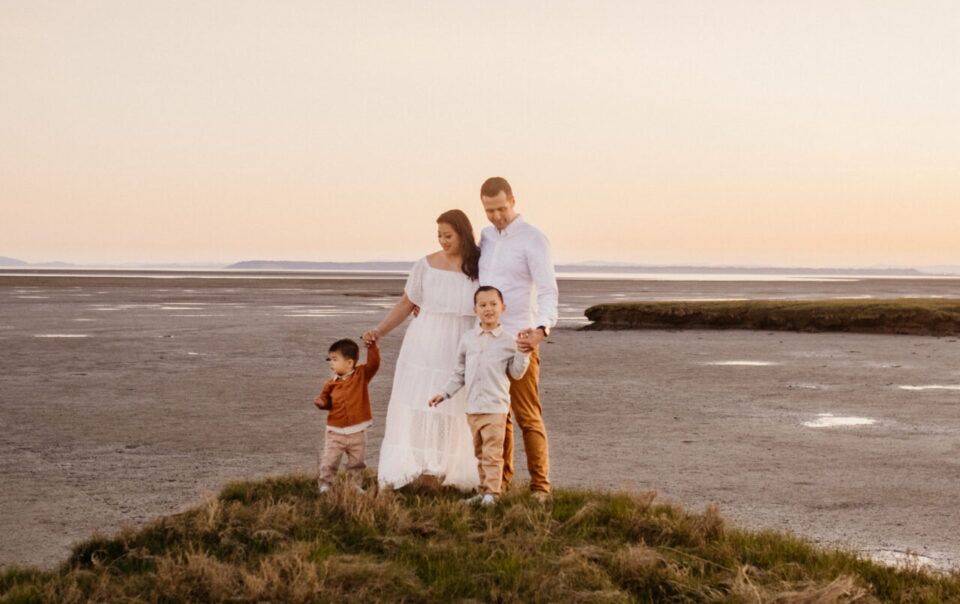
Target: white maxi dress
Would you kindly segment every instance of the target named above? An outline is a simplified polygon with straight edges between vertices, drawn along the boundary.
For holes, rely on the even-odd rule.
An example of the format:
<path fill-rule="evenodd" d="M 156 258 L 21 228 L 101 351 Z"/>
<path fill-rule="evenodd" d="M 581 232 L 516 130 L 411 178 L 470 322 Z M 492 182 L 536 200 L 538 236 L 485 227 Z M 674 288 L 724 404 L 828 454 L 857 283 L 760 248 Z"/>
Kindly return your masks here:
<path fill-rule="evenodd" d="M 465 389 L 436 407 L 430 408 L 427 403 L 448 381 L 457 362 L 456 356 L 461 335 L 475 325 L 477 320 L 473 311 L 473 295 L 478 285 L 463 273 L 433 268 L 423 257 L 413 267 L 404 290 L 408 298 L 420 308 L 419 316 L 413 318 L 405 334 L 397 360 L 378 466 L 378 480 L 381 486 L 399 488 L 423 474 L 437 476 L 445 484 L 468 490 L 478 486 L 479 478 L 470 429 L 465 414 Z"/>

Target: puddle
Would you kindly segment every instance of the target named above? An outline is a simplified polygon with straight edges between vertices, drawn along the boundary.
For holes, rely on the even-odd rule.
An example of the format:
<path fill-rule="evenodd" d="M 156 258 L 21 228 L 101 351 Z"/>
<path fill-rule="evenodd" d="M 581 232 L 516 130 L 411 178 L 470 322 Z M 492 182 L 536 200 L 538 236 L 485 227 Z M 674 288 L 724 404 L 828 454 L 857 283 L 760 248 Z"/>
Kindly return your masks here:
<path fill-rule="evenodd" d="M 878 562 L 894 567 L 912 569 L 910 568 L 940 569 L 944 567 L 943 563 L 931 557 L 922 555 L 912 551 L 907 551 L 887 549 L 874 550 L 869 555 L 870 558 Z"/>
<path fill-rule="evenodd" d="M 960 391 L 960 385 L 923 385 L 919 386 L 905 385 L 898 386 L 901 390 L 914 391 L 937 390 L 949 390 Z"/>
<path fill-rule="evenodd" d="M 350 315 L 360 315 L 377 313 L 378 311 L 367 309 L 346 309 L 334 307 L 326 307 L 305 308 L 291 309 L 297 312 L 282 315 L 288 317 L 336 317 Z"/>
<path fill-rule="evenodd" d="M 86 338 L 90 336 L 86 334 L 35 334 L 34 337 L 39 338 Z"/>
<path fill-rule="evenodd" d="M 815 390 L 820 390 L 829 389 L 829 386 L 823 384 L 811 383 L 797 382 L 799 383 L 790 383 L 785 386 L 788 388 L 806 389 Z"/>
<path fill-rule="evenodd" d="M 703 363 L 706 365 L 717 366 L 769 366 L 778 365 L 778 363 L 766 361 L 757 361 L 738 360 L 734 361 L 720 361 Z"/>
<path fill-rule="evenodd" d="M 281 316 L 288 317 L 318 318 L 332 318 L 345 316 L 353 314 L 371 314 L 366 312 L 354 312 L 352 313 L 326 313 L 322 314 L 318 313 L 306 314 L 285 314 Z"/>
<path fill-rule="evenodd" d="M 848 416 L 835 416 L 829 413 L 822 413 L 817 415 L 817 419 L 803 423 L 804 427 L 819 428 L 870 425 L 875 424 L 877 420 L 869 418 Z"/>
<path fill-rule="evenodd" d="M 23 295 L 19 295 L 21 296 L 16 296 L 20 299 L 49 299 L 49 296 L 37 296 Z"/>

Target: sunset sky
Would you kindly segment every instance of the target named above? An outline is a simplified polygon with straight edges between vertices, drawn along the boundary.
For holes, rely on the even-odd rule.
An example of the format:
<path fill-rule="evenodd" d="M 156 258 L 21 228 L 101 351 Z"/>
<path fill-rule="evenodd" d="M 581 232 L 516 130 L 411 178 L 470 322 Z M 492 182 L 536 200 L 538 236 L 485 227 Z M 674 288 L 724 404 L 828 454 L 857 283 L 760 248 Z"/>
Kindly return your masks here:
<path fill-rule="evenodd" d="M 304 2 L 66 1 L 11 0 L 0 5 L 0 254 L 34 262 L 230 262 L 248 259 L 325 260 L 413 259 L 436 248 L 434 218 L 445 209 L 462 208 L 479 228 L 486 224 L 477 195 L 487 176 L 502 175 L 513 183 L 520 211 L 549 235 L 558 261 L 606 260 L 656 264 L 843 266 L 960 264 L 960 4 L 953 2 L 859 1 L 543 2 Z"/>

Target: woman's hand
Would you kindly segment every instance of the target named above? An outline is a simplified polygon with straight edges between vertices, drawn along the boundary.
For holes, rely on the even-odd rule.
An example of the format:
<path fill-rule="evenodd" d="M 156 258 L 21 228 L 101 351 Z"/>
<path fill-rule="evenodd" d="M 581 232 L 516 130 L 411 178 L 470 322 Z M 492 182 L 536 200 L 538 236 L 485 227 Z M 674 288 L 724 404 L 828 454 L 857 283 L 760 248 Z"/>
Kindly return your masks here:
<path fill-rule="evenodd" d="M 362 338 L 365 344 L 369 346 L 378 341 L 381 335 L 379 329 L 375 328 L 375 329 L 370 330 L 363 334 Z"/>

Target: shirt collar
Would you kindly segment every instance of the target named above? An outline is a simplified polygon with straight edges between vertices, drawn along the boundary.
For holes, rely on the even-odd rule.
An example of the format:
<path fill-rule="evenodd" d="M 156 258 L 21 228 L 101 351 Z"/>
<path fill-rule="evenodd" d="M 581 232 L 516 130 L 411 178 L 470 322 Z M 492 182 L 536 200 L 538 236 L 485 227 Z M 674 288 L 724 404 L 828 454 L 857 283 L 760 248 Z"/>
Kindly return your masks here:
<path fill-rule="evenodd" d="M 347 379 L 353 375 L 356 371 L 356 369 L 354 369 L 347 373 L 339 376 L 337 376 L 336 381 L 342 381 Z"/>
<path fill-rule="evenodd" d="M 517 215 L 514 220 L 509 224 L 502 230 L 497 232 L 501 235 L 505 237 L 514 234 L 521 224 L 526 223 L 521 213 Z"/>
<path fill-rule="evenodd" d="M 485 330 L 478 322 L 475 332 L 478 336 L 482 336 L 486 332 L 490 333 L 495 337 L 500 337 L 503 331 L 502 323 L 492 330 Z"/>

